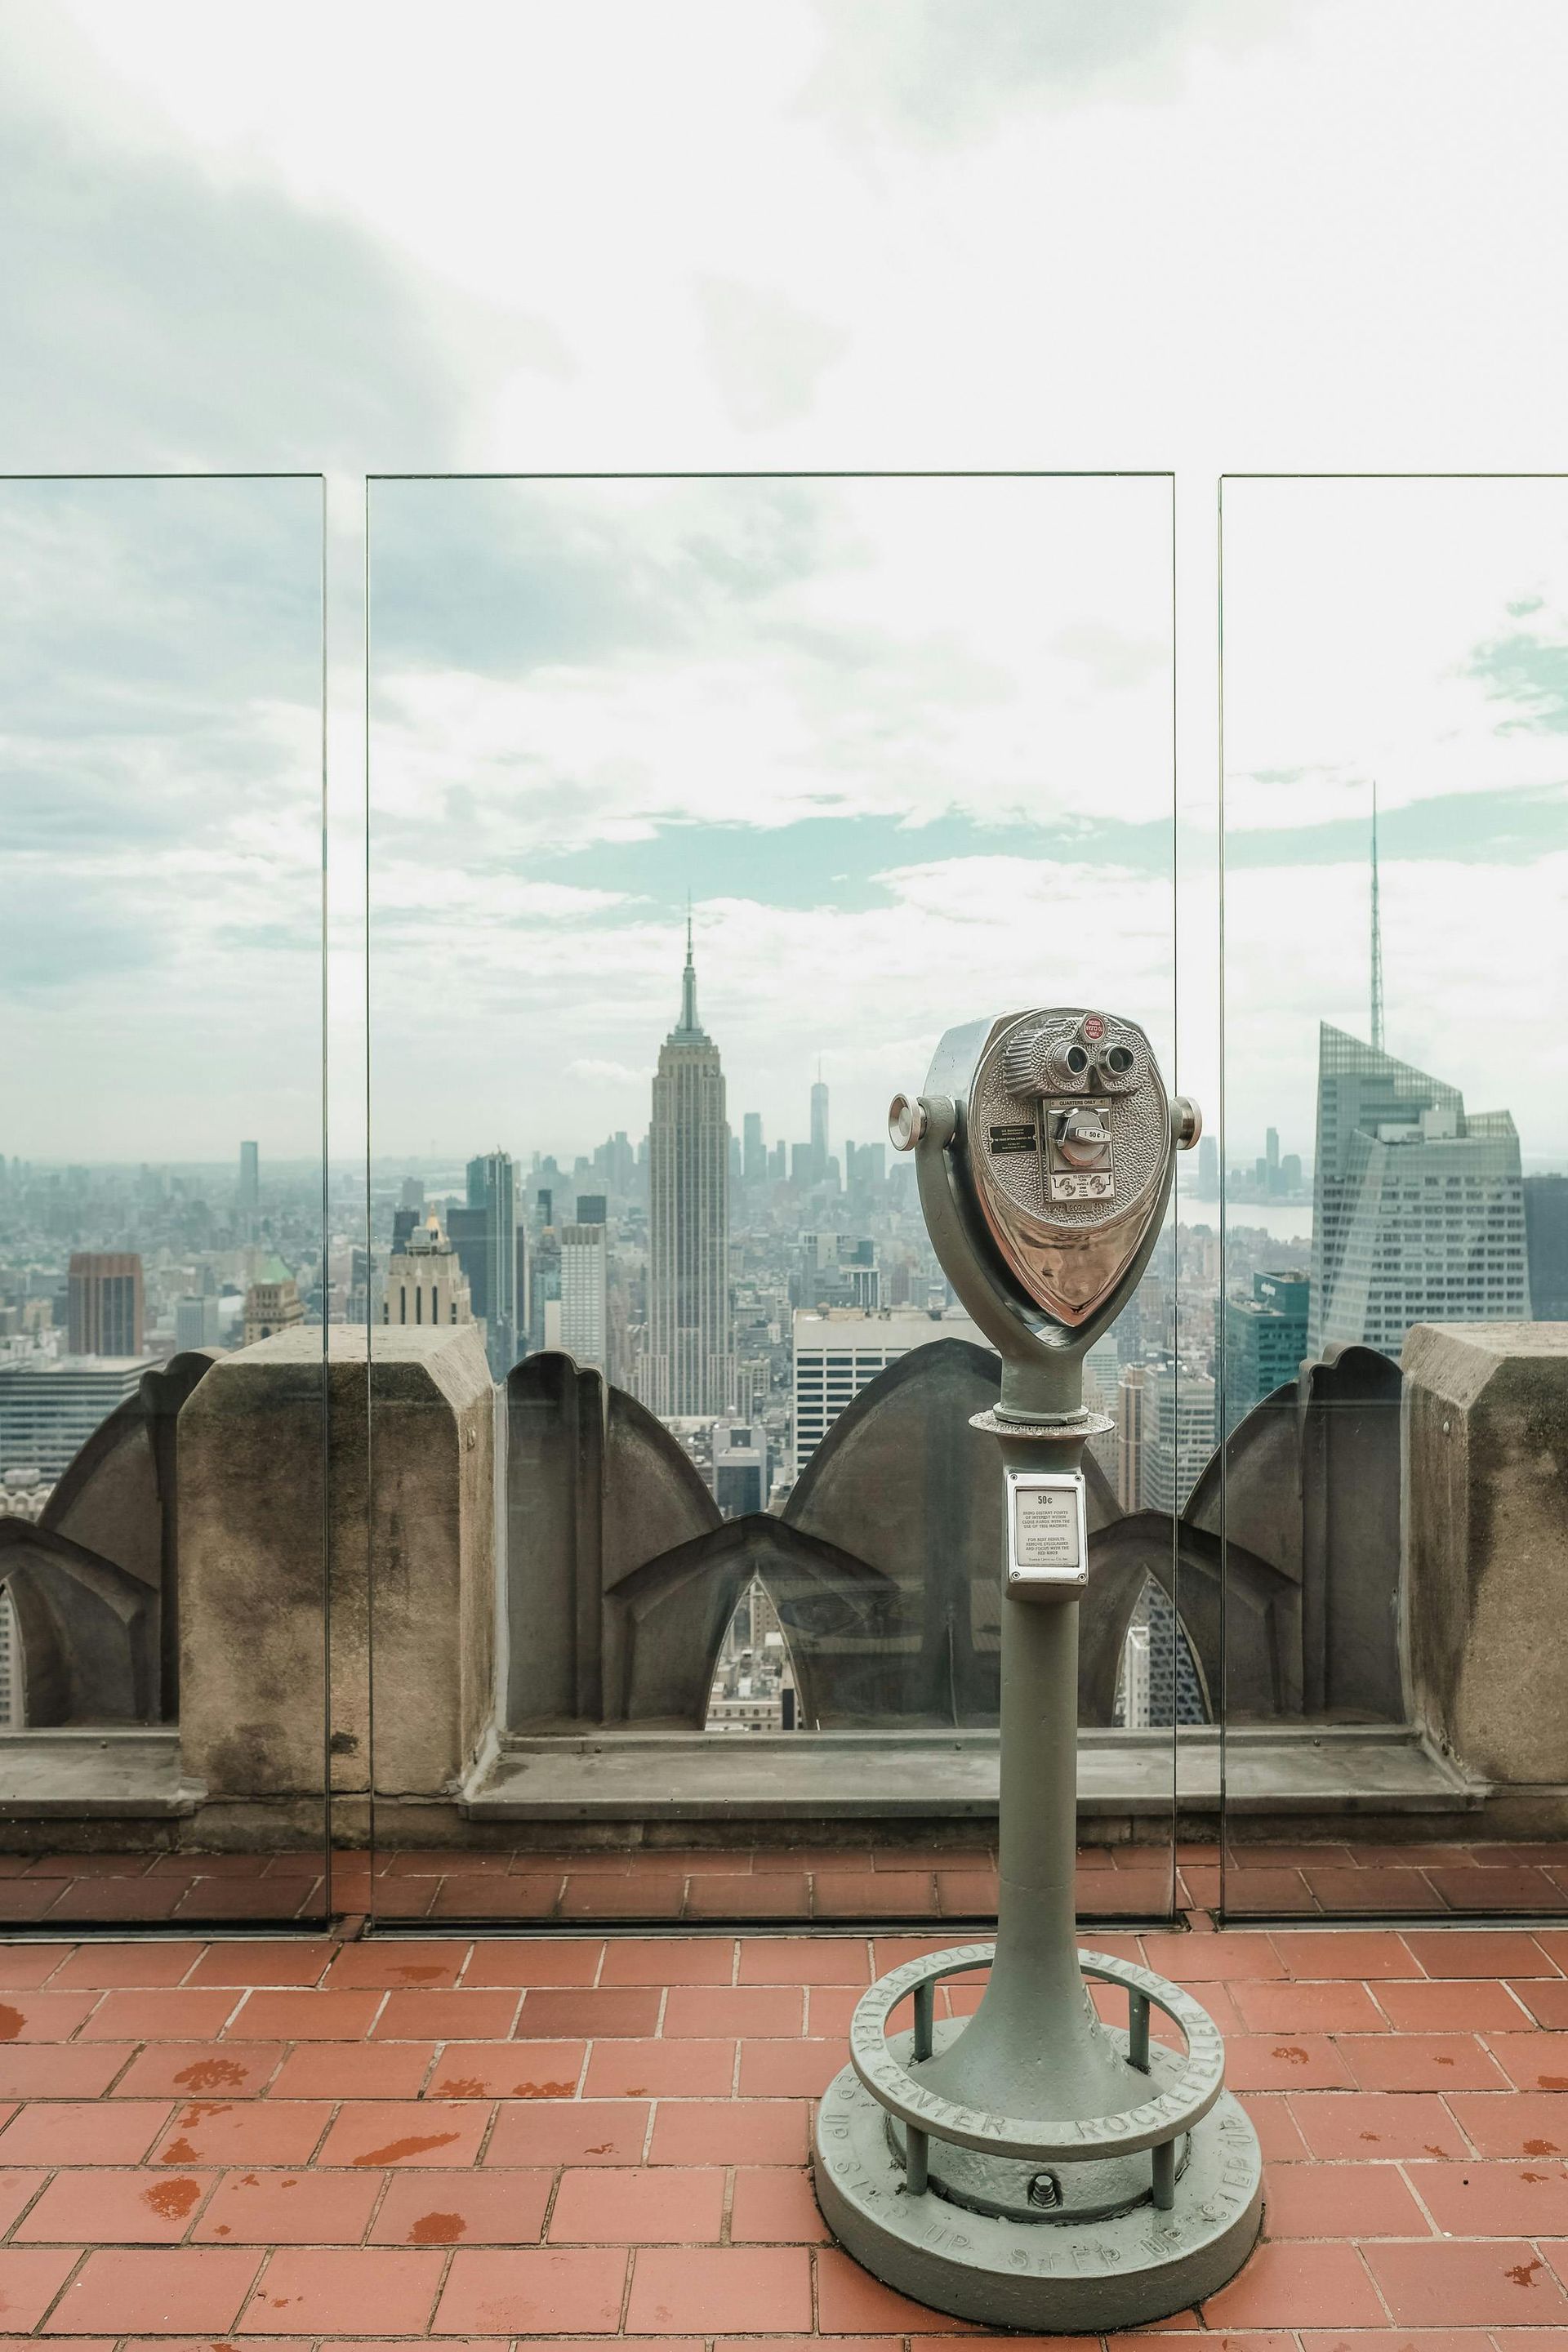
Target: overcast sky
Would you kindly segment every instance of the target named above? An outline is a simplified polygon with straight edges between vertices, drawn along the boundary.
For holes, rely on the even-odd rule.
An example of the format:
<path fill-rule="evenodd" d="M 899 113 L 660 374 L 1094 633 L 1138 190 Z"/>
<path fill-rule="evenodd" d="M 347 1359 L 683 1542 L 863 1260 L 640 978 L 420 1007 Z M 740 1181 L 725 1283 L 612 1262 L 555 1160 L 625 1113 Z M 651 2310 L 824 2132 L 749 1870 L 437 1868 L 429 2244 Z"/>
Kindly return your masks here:
<path fill-rule="evenodd" d="M 1181 800 L 1177 960 L 1172 951 L 1170 499 L 1160 482 L 392 488 L 374 491 L 372 843 L 377 1149 L 579 1148 L 646 1117 L 646 1076 L 676 1006 L 683 897 L 694 895 L 704 1016 L 725 1053 L 731 1107 L 798 1136 L 817 1055 L 834 1088 L 836 1135 L 870 1134 L 946 1021 L 1032 999 L 1110 993 L 1107 949 L 1124 941 L 1120 1003 L 1167 1044 L 1180 971 L 1180 1081 L 1212 1103 L 1217 1088 L 1215 477 L 1226 468 L 1538 468 L 1566 464 L 1558 306 L 1568 24 L 1557 5 L 923 0 L 643 6 L 58 5 L 0 5 L 0 257 L 6 329 L 0 438 L 8 469 L 323 467 L 331 478 L 335 1156 L 357 1146 L 361 474 L 419 469 L 1176 468 Z M 227 1156 L 245 1134 L 276 1155 L 310 1150 L 316 1129 L 319 517 L 309 485 L 212 491 L 13 490 L 5 497 L 0 1148 L 43 1157 Z M 1227 1070 L 1233 1152 L 1309 1146 L 1315 1018 L 1365 1027 L 1365 820 L 1373 774 L 1382 793 L 1389 1045 L 1519 1118 L 1528 1153 L 1568 1159 L 1562 1027 L 1568 491 L 1233 485 L 1226 500 Z"/>

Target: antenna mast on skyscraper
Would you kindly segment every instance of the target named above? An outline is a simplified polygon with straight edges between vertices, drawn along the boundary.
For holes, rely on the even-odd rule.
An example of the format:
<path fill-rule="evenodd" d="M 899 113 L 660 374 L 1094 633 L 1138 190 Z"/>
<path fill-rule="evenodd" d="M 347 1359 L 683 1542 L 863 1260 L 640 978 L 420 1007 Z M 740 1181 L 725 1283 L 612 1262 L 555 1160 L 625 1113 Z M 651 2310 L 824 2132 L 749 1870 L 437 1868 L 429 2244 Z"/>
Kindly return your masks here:
<path fill-rule="evenodd" d="M 1373 805 L 1371 847 L 1371 1045 L 1381 1053 L 1384 1045 L 1384 1013 L 1378 856 L 1377 786 L 1373 782 Z"/>

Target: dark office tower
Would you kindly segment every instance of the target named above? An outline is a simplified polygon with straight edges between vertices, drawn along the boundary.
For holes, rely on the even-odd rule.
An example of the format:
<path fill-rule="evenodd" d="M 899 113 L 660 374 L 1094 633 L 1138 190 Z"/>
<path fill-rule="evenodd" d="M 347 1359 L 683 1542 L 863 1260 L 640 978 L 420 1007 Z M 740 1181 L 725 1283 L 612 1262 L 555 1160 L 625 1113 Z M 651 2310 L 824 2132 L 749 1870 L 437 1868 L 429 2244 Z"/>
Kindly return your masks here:
<path fill-rule="evenodd" d="M 143 1351 L 143 1273 L 142 1257 L 134 1254 L 78 1253 L 71 1255 L 68 1269 L 68 1346 L 71 1356 L 138 1357 Z"/>
<path fill-rule="evenodd" d="M 1276 1390 L 1296 1380 L 1306 1351 L 1310 1281 L 1306 1271 L 1254 1273 L 1250 1298 L 1227 1297 L 1224 1303 L 1226 1422 L 1228 1433 L 1249 1410 Z"/>
<path fill-rule="evenodd" d="M 1568 1323 L 1568 1175 L 1542 1174 L 1523 1179 L 1524 1210 L 1531 1313 L 1539 1320 Z"/>
<path fill-rule="evenodd" d="M 242 1235 L 254 1235 L 258 1222 L 259 1207 L 259 1169 L 258 1144 L 255 1141 L 242 1141 L 239 1152 L 239 1171 L 237 1199 L 237 1223 Z"/>
<path fill-rule="evenodd" d="M 1335 1341 L 1367 1344 L 1397 1360 L 1409 1328 L 1416 1322 L 1514 1321 L 1530 1314 L 1523 1200 L 1518 1134 L 1508 1111 L 1468 1115 L 1459 1090 L 1324 1024 L 1321 1026 L 1309 1355 Z"/>
<path fill-rule="evenodd" d="M 517 1359 L 520 1335 L 517 1231 L 513 1164 L 510 1153 L 498 1150 L 467 1163 L 468 1211 L 462 1219 L 463 1239 L 458 1240 L 457 1213 L 451 1220 L 451 1237 L 468 1281 L 474 1315 L 485 1320 L 487 1352 L 493 1378 L 503 1381 Z M 475 1260 L 480 1281 L 475 1283 Z"/>
<path fill-rule="evenodd" d="M 810 1101 L 810 1180 L 813 1184 L 822 1181 L 826 1175 L 829 1144 L 828 1088 L 820 1078 L 812 1085 Z"/>
<path fill-rule="evenodd" d="M 579 1194 L 576 1199 L 576 1220 L 579 1224 L 604 1225 L 607 1221 L 607 1197 L 604 1194 Z"/>
<path fill-rule="evenodd" d="M 782 1182 L 787 1180 L 787 1147 L 782 1139 L 770 1148 L 768 1158 L 767 1171 L 771 1181 Z"/>
<path fill-rule="evenodd" d="M 652 1092 L 647 1351 L 638 1367 L 643 1402 L 662 1417 L 719 1415 L 730 1407 L 734 1374 L 728 1277 L 729 1156 L 724 1081 L 718 1049 L 699 1023 L 689 917 L 680 1017 L 660 1050 Z"/>
<path fill-rule="evenodd" d="M 765 1181 L 768 1171 L 767 1150 L 763 1138 L 762 1114 L 755 1112 L 746 1112 L 743 1117 L 742 1179 L 748 1184 Z"/>
<path fill-rule="evenodd" d="M 553 1204 L 552 1190 L 542 1188 L 536 1192 L 536 1205 L 541 1224 L 547 1228 L 552 1224 Z"/>

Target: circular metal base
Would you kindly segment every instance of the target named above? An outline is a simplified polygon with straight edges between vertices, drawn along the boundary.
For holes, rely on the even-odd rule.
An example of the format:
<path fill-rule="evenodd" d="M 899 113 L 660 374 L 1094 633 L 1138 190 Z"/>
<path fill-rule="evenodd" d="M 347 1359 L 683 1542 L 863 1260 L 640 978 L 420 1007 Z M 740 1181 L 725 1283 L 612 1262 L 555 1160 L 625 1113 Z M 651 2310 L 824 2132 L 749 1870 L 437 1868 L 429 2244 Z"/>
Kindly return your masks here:
<path fill-rule="evenodd" d="M 834 2080 L 819 2107 L 813 2155 L 816 2200 L 837 2239 L 862 2266 L 889 2285 L 937 2309 L 982 2323 L 1037 2332 L 1092 2332 L 1130 2327 L 1171 2315 L 1215 2293 L 1240 2269 L 1257 2239 L 1262 2214 L 1262 2164 L 1255 2130 L 1236 2100 L 1226 2093 L 1191 2130 L 1174 2207 L 1163 2211 L 1145 2202 L 1111 2218 L 1074 2225 L 1008 2219 L 957 2206 L 931 2190 L 910 2197 L 884 2110 L 847 2066 Z"/>

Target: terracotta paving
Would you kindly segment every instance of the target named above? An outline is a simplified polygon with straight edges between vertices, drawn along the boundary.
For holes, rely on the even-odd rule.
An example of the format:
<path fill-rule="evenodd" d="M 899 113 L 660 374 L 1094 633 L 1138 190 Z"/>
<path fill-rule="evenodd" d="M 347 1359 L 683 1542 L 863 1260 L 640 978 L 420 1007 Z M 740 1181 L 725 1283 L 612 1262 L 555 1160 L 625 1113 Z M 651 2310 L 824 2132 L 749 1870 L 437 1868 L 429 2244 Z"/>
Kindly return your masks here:
<path fill-rule="evenodd" d="M 995 1915 L 995 1853 L 983 1843 L 948 1848 L 611 1848 L 553 1854 L 528 1850 L 341 1853 L 333 1860 L 330 1906 L 335 1914 L 367 1914 L 389 1922 L 550 1924 L 639 1920 L 692 1924 L 798 1920 L 831 1925 L 986 1919 Z M 1232 1845 L 1226 1853 L 1223 1892 L 1226 1916 L 1568 1916 L 1568 1843 Z M 323 1918 L 327 1896 L 317 1854 L 0 1854 L 0 1927 L 305 1922 Z M 1147 1920 L 1194 1908 L 1218 1911 L 1222 1896 L 1220 1857 L 1215 1845 L 1141 1843 L 1080 1848 L 1078 1905 L 1085 1918 Z"/>
<path fill-rule="evenodd" d="M 630 2336 L 679 2352 L 735 2352 L 755 2336 L 783 2352 L 827 2336 L 850 2352 L 915 2352 L 921 2338 L 979 2335 L 872 2283 L 825 2240 L 805 2167 L 812 2101 L 842 2062 L 849 2011 L 872 1975 L 942 1939 L 889 1933 L 575 1934 L 0 1943 L 0 2343 L 219 2352 L 255 2342 L 302 2352 L 428 2342 L 488 2352 Z M 1568 2352 L 1568 1928 L 1225 1929 L 1194 1927 L 1096 1938 L 1196 1989 L 1226 2033 L 1231 2078 L 1258 2126 L 1268 2163 L 1266 2237 L 1237 2281 L 1156 2333 L 1218 2336 L 1229 2352 Z M 956 1982 L 938 1998 L 963 2011 L 975 1987 Z"/>

